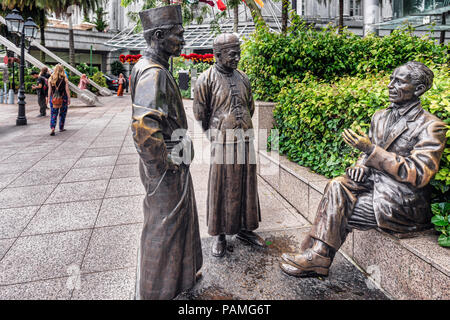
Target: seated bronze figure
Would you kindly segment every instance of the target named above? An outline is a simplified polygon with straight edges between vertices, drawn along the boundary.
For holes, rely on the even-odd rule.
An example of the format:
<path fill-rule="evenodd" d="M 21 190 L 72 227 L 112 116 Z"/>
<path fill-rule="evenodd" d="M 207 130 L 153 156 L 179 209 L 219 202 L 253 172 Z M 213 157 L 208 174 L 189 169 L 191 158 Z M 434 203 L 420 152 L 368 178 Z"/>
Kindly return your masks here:
<path fill-rule="evenodd" d="M 404 233 L 419 231 L 429 228 L 431 216 L 429 182 L 439 169 L 439 164 L 446 142 L 446 128 L 442 121 L 422 108 L 420 100 L 420 96 L 432 87 L 433 72 L 422 63 L 412 61 L 394 70 L 388 88 L 391 105 L 387 109 L 379 110 L 373 115 L 368 137 L 362 133 L 358 134 L 349 129 L 344 130 L 342 135 L 345 142 L 363 153 L 354 167 L 347 168 L 346 175 L 335 178 L 328 183 L 323 197 L 319 205 L 316 217 L 310 233 L 302 243 L 301 252 L 297 254 L 283 253 L 280 267 L 287 274 L 300 277 L 313 276 L 327 276 L 335 254 L 344 242 L 348 233 L 353 229 L 364 230 L 376 228 L 389 232 Z"/>

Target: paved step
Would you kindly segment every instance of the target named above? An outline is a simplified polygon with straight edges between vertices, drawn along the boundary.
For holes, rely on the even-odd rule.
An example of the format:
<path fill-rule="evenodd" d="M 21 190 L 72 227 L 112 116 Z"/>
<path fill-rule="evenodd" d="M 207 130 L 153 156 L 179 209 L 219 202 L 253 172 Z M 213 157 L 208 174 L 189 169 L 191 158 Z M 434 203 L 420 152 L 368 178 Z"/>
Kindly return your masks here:
<path fill-rule="evenodd" d="M 280 256 L 283 251 L 296 251 L 301 240 L 309 230 L 309 227 L 279 231 L 264 232 L 260 233 L 269 245 L 267 249 L 256 248 L 248 245 L 233 237 L 228 237 L 228 250 L 224 257 L 218 258 L 211 256 L 211 245 L 214 240 L 210 237 L 202 240 L 204 263 L 202 269 L 202 278 L 191 290 L 178 296 L 177 299 L 184 300 L 221 300 L 225 299 L 242 300 L 358 300 L 384 300 L 389 298 L 381 291 L 344 257 L 338 253 L 332 266 L 328 277 L 320 278 L 298 278 L 289 276 L 283 273 L 279 267 Z"/>

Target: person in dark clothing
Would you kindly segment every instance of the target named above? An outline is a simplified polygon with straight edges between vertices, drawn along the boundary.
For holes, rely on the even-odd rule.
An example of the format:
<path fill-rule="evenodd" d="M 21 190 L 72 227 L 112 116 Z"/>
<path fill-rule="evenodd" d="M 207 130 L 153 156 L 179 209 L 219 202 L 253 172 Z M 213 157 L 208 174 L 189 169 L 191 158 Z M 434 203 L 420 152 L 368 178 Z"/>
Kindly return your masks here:
<path fill-rule="evenodd" d="M 50 70 L 46 67 L 42 67 L 40 72 L 40 76 L 42 76 L 47 79 L 47 83 L 48 84 L 48 82 L 49 77 L 50 79 L 51 73 L 48 71 Z M 45 94 L 46 96 L 46 101 L 47 109 L 50 109 L 49 105 L 48 96 L 48 86 L 49 85 L 47 85 L 47 89 Z"/>
<path fill-rule="evenodd" d="M 37 84 L 32 86 L 32 90 L 36 90 L 38 99 L 38 103 L 40 108 L 40 114 L 37 116 L 40 117 L 46 116 L 47 100 L 47 80 L 37 72 L 33 71 L 31 75 L 37 82 Z"/>

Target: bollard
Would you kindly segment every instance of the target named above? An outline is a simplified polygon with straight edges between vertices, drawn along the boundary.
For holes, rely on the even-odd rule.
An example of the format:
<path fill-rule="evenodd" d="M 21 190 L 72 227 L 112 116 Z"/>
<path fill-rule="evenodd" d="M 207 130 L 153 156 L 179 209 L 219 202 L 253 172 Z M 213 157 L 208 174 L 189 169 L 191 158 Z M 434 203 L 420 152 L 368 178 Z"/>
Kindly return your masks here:
<path fill-rule="evenodd" d="M 14 104 L 14 90 L 12 89 L 10 89 L 8 93 L 8 104 Z"/>
<path fill-rule="evenodd" d="M 3 89 L 0 89 L 0 104 L 1 104 L 5 103 L 3 102 L 4 100 L 4 96 Z"/>

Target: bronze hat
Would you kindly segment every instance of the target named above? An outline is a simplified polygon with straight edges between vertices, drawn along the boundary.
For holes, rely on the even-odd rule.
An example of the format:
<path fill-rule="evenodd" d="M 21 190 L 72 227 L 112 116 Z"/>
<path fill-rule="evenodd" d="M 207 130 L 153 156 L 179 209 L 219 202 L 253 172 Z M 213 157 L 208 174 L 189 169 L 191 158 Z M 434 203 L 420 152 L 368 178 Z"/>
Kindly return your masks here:
<path fill-rule="evenodd" d="M 238 46 L 240 45 L 240 41 L 238 35 L 234 33 L 223 33 L 216 37 L 213 43 L 213 46 L 214 50 L 218 50 L 230 47 Z"/>
<path fill-rule="evenodd" d="M 154 8 L 146 10 L 139 12 L 140 17 L 144 31 L 153 29 L 164 26 L 168 26 L 173 25 L 182 24 L 182 13 L 180 5 L 170 5 L 168 6 Z"/>

